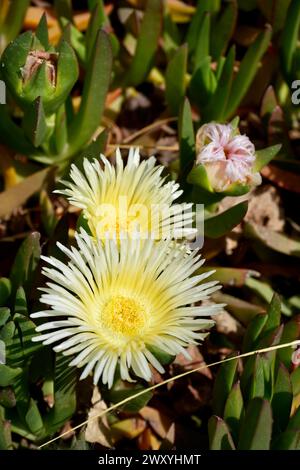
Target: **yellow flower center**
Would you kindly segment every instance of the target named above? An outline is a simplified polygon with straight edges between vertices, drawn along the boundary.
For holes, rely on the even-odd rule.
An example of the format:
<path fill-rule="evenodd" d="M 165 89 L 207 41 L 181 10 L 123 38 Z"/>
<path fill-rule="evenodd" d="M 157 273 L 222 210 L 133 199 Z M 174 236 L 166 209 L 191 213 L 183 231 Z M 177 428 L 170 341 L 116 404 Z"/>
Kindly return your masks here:
<path fill-rule="evenodd" d="M 131 234 L 136 231 L 140 231 L 143 223 L 138 216 L 131 216 L 127 214 L 127 216 L 121 215 L 115 215 L 112 210 L 112 214 L 107 214 L 103 217 L 96 216 L 90 220 L 90 227 L 93 233 L 100 239 L 104 238 L 108 235 L 110 237 L 116 236 L 118 240 L 120 237 L 121 233 L 126 234 Z"/>
<path fill-rule="evenodd" d="M 144 306 L 139 302 L 134 299 L 119 295 L 111 298 L 104 306 L 101 317 L 104 326 L 115 332 L 128 336 L 134 336 L 141 331 L 146 322 L 146 312 Z"/>

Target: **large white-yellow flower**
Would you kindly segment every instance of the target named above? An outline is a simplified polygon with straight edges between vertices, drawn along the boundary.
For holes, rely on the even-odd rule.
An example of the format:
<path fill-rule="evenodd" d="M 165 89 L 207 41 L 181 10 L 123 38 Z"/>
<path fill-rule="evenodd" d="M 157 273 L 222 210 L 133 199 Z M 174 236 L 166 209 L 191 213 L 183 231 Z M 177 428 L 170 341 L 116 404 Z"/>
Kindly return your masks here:
<path fill-rule="evenodd" d="M 152 238 L 157 240 L 163 238 L 182 238 L 195 234 L 196 230 L 192 228 L 193 220 L 192 204 L 185 203 L 177 204 L 172 203 L 182 194 L 178 184 L 172 181 L 166 183 L 165 178 L 160 175 L 164 169 L 163 165 L 156 166 L 156 159 L 152 157 L 141 162 L 138 148 L 129 150 L 128 162 L 124 165 L 120 150 L 116 150 L 116 166 L 112 165 L 102 154 L 100 158 L 102 166 L 98 160 L 91 162 L 86 158 L 83 164 L 84 174 L 73 164 L 70 173 L 71 182 L 63 181 L 67 189 L 55 191 L 66 196 L 71 204 L 83 210 L 83 216 L 87 219 L 90 230 L 95 237 L 103 239 L 108 235 L 110 238 L 133 237 L 136 233 L 139 238 Z"/>
<path fill-rule="evenodd" d="M 219 311 L 220 305 L 194 305 L 198 302 L 206 299 L 220 287 L 216 281 L 202 283 L 212 272 L 193 275 L 204 262 L 194 250 L 188 254 L 170 240 L 155 241 L 150 239 L 143 241 L 133 239 L 96 241 L 83 231 L 75 236 L 79 247 L 69 249 L 58 243 L 60 249 L 68 256 L 69 261 L 67 265 L 52 257 L 43 259 L 52 267 L 44 267 L 43 272 L 50 280 L 42 291 L 41 302 L 52 308 L 32 314 L 33 319 L 44 317 L 48 320 L 36 328 L 42 334 L 32 338 L 45 344 L 57 343 L 53 350 L 61 351 L 66 355 L 75 355 L 70 365 L 85 367 L 80 378 L 85 378 L 93 369 L 95 384 L 101 377 L 104 384 L 112 385 L 117 364 L 119 364 L 121 379 L 130 380 L 130 372 L 148 381 L 151 377 L 150 364 L 159 371 L 163 373 L 163 368 L 153 353 L 153 347 L 172 355 L 182 353 L 189 357 L 185 349 L 190 344 L 196 344 L 206 336 L 205 330 L 211 327 L 214 322 L 209 317 Z"/>

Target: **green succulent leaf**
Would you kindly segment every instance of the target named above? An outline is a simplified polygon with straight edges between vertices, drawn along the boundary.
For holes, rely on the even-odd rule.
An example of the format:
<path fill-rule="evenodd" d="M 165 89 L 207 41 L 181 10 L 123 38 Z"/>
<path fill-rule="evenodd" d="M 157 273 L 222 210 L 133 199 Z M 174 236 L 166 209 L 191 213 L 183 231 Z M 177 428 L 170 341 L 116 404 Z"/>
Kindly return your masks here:
<path fill-rule="evenodd" d="M 187 58 L 188 52 L 186 43 L 179 48 L 169 62 L 166 71 L 166 100 L 173 116 L 179 115 L 178 114 L 181 106 L 185 95 L 186 83 L 185 79 L 187 67 Z"/>
<path fill-rule="evenodd" d="M 156 52 L 161 30 L 162 22 L 162 0 L 148 0 L 147 3 L 137 42 L 135 53 L 131 64 L 125 78 L 125 83 L 129 85 L 136 86 L 144 80 L 149 72 Z"/>
<path fill-rule="evenodd" d="M 265 30 L 260 33 L 254 42 L 249 48 L 240 64 L 239 72 L 237 74 L 234 81 L 228 102 L 228 105 L 226 111 L 226 116 L 231 116 L 235 111 L 248 90 L 249 87 L 257 71 L 258 64 L 269 45 L 271 37 L 271 27 L 267 24 Z"/>
<path fill-rule="evenodd" d="M 1 279 L 0 277 L 0 306 L 5 306 L 7 303 L 10 297 L 12 288 L 10 279 L 2 277 Z"/>
<path fill-rule="evenodd" d="M 208 192 L 214 193 L 213 192 L 213 190 L 210 184 L 206 170 L 204 165 L 200 164 L 197 164 L 191 171 L 188 175 L 187 179 L 188 183 L 192 184 L 201 188 Z"/>
<path fill-rule="evenodd" d="M 208 426 L 209 442 L 210 450 L 234 450 L 235 448 L 231 434 L 227 425 L 224 420 L 217 416 L 212 416 L 208 422 Z"/>
<path fill-rule="evenodd" d="M 74 50 L 78 59 L 80 64 L 85 68 L 86 66 L 86 43 L 84 34 L 77 29 L 70 21 L 63 17 L 60 20 L 63 32 L 62 34 L 61 41 L 66 41 Z"/>
<path fill-rule="evenodd" d="M 20 374 L 22 372 L 21 368 L 12 368 L 6 365 L 2 364 L 0 364 L 0 387 L 6 387 L 13 384 L 15 380 Z"/>
<path fill-rule="evenodd" d="M 193 100 L 201 110 L 206 107 L 212 98 L 216 90 L 217 86 L 217 80 L 215 75 L 211 67 L 211 57 L 207 55 L 202 61 L 198 63 L 197 67 L 192 76 L 189 87 L 189 94 Z"/>
<path fill-rule="evenodd" d="M 237 19 L 238 9 L 236 0 L 231 0 L 227 2 L 223 12 L 212 27 L 211 44 L 211 53 L 214 58 L 218 59 L 221 55 L 226 49 L 234 31 Z"/>
<path fill-rule="evenodd" d="M 36 435 L 42 434 L 44 431 L 43 421 L 37 405 L 35 401 L 31 398 L 29 402 L 29 406 L 27 411 L 25 415 L 25 421 L 30 431 L 31 432 Z"/>
<path fill-rule="evenodd" d="M 291 418 L 290 419 L 286 430 L 289 431 L 291 431 L 300 430 L 300 407 L 298 407 Z M 299 367 L 298 370 L 300 370 Z"/>
<path fill-rule="evenodd" d="M 210 27 L 211 19 L 210 15 L 207 11 L 203 17 L 200 28 L 198 32 L 197 42 L 194 57 L 194 70 L 196 71 L 201 65 L 203 61 L 209 56 L 210 48 Z"/>
<path fill-rule="evenodd" d="M 267 323 L 268 317 L 266 314 L 260 314 L 258 315 L 257 315 L 253 318 L 248 326 L 244 336 L 243 343 L 243 352 L 247 352 L 257 348 L 256 347 L 256 346 L 264 327 Z"/>
<path fill-rule="evenodd" d="M 0 105 L 0 142 L 6 145 L 17 152 L 21 153 L 21 154 L 34 156 L 36 152 L 35 148 L 32 144 L 27 138 L 23 129 L 16 125 L 14 121 L 10 117 L 8 113 L 8 109 L 6 105 Z"/>
<path fill-rule="evenodd" d="M 254 362 L 253 373 L 249 384 L 249 388 L 247 396 L 248 400 L 250 400 L 256 397 L 265 397 L 265 380 L 264 367 L 263 358 L 259 355 L 258 354 L 255 358 Z"/>
<path fill-rule="evenodd" d="M 277 155 L 280 150 L 282 146 L 281 144 L 277 144 L 270 147 L 268 147 L 264 149 L 256 151 L 255 171 L 259 171 L 266 165 Z"/>
<path fill-rule="evenodd" d="M 225 405 L 224 414 L 224 418 L 230 429 L 234 442 L 238 442 L 238 438 L 240 425 L 240 421 L 243 416 L 244 408 L 244 402 L 239 381 L 233 385 L 233 386 L 229 394 Z"/>
<path fill-rule="evenodd" d="M 272 449 L 281 450 L 300 450 L 300 429 L 296 429 L 298 430 L 286 431 L 279 436 L 275 441 L 273 447 L 272 445 Z"/>
<path fill-rule="evenodd" d="M 298 0 L 292 0 L 289 7 L 286 17 L 286 20 L 281 39 L 281 58 L 283 70 L 288 81 L 292 80 L 293 60 L 297 46 L 299 32 L 300 20 L 300 4 Z"/>
<path fill-rule="evenodd" d="M 75 368 L 69 367 L 70 357 L 65 357 L 60 354 L 56 354 L 54 369 L 54 405 L 45 418 L 44 423 L 47 434 L 51 434 L 58 430 L 74 413 L 76 409 L 76 394 L 75 390 L 76 384 L 76 372 Z"/>
<path fill-rule="evenodd" d="M 215 414 L 219 416 L 223 416 L 224 407 L 227 399 L 235 381 L 237 369 L 238 359 L 223 363 L 220 367 L 216 377 L 213 392 L 213 409 Z"/>
<path fill-rule="evenodd" d="M 23 315 L 28 315 L 28 311 L 27 304 L 26 295 L 23 287 L 21 286 L 20 285 L 17 289 L 16 294 L 14 308 L 14 312 L 19 313 Z"/>
<path fill-rule="evenodd" d="M 37 28 L 35 32 L 35 34 L 38 39 L 43 46 L 45 50 L 48 50 L 50 45 L 49 44 L 48 30 L 46 13 L 44 13 L 41 18 Z"/>
<path fill-rule="evenodd" d="M 195 159 L 195 139 L 193 123 L 191 109 L 190 104 L 187 98 L 185 98 L 180 111 L 178 125 L 180 150 L 179 151 L 180 167 L 181 175 L 185 175 L 189 170 L 193 163 Z"/>
<path fill-rule="evenodd" d="M 179 30 L 176 23 L 172 20 L 171 15 L 166 11 L 164 15 L 163 34 L 163 47 L 166 54 L 168 58 L 172 57 L 176 52 L 180 44 L 180 37 Z"/>
<path fill-rule="evenodd" d="M 48 131 L 45 113 L 41 97 L 37 97 L 32 106 L 27 108 L 26 113 L 25 111 L 23 122 L 24 122 L 23 127 L 25 132 L 27 136 L 34 146 L 34 147 L 38 147 L 45 141 Z"/>
<path fill-rule="evenodd" d="M 88 65 L 87 70 L 80 107 L 78 112 L 70 126 L 69 135 L 70 146 L 69 155 L 73 155 L 91 140 L 95 132 L 100 125 L 111 76 L 112 60 L 112 52 L 109 37 L 104 31 L 100 30 L 97 35 L 92 55 Z"/>
<path fill-rule="evenodd" d="M 3 77 L 6 84 L 12 93 L 15 93 L 21 95 L 22 91 L 22 81 L 20 78 L 20 73 L 26 62 L 26 59 L 31 48 L 33 41 L 33 35 L 31 31 L 28 31 L 18 36 L 6 49 L 2 55 L 1 60 L 1 73 Z"/>
<path fill-rule="evenodd" d="M 15 323 L 11 320 L 10 320 L 1 328 L 0 333 L 0 338 L 4 343 L 8 343 L 13 337 L 15 333 L 16 328 Z"/>
<path fill-rule="evenodd" d="M 25 290 L 31 289 L 33 280 L 39 263 L 41 253 L 40 242 L 40 234 L 37 232 L 33 232 L 25 239 L 18 251 L 13 265 L 11 270 L 10 277 L 13 286 L 16 291 L 19 286 L 24 286 Z"/>
<path fill-rule="evenodd" d="M 33 342 L 32 339 L 36 335 L 35 328 L 35 324 L 27 317 L 18 313 L 14 314 L 14 321 L 15 327 L 13 336 L 7 345 L 7 365 L 11 367 L 24 367 L 25 364 L 32 359 L 34 353 L 40 350 L 44 346 L 38 342 Z"/>
<path fill-rule="evenodd" d="M 6 307 L 0 307 L 0 327 L 1 327 L 6 324 L 6 323 L 10 316 L 10 309 Z"/>
<path fill-rule="evenodd" d="M 264 333 L 268 333 L 272 330 L 279 327 L 280 326 L 281 314 L 282 307 L 281 306 L 281 299 L 279 295 L 275 293 L 273 296 L 270 304 L 267 311 L 267 321 L 264 326 L 263 331 Z"/>
<path fill-rule="evenodd" d="M 205 220 L 205 225 L 204 227 L 205 235 L 210 238 L 219 238 L 223 236 L 232 230 L 235 226 L 239 224 L 246 214 L 248 209 L 248 202 L 242 202 L 238 204 L 217 215 L 211 217 Z"/>
<path fill-rule="evenodd" d="M 54 153 L 58 154 L 63 154 L 65 149 L 67 145 L 68 137 L 68 128 L 67 130 L 68 123 L 68 119 L 66 107 L 65 102 L 58 110 L 55 116 L 54 132 L 52 136 L 51 144 L 50 144 L 53 148 Z"/>
<path fill-rule="evenodd" d="M 230 50 L 225 60 L 220 77 L 214 94 L 210 101 L 208 106 L 203 109 L 203 119 L 207 122 L 212 120 L 221 121 L 225 120 L 225 112 L 228 102 L 229 97 L 231 90 L 233 78 L 234 63 L 235 59 L 235 46 L 233 45 Z"/>
<path fill-rule="evenodd" d="M 190 53 L 194 53 L 198 43 L 198 39 L 199 33 L 204 16 L 206 12 L 213 12 L 215 8 L 214 7 L 214 2 L 210 0 L 204 0 L 197 3 L 197 7 L 196 11 L 191 20 L 188 31 L 186 40 L 188 44 Z"/>
<path fill-rule="evenodd" d="M 90 59 L 97 36 L 98 31 L 109 24 L 109 22 L 104 9 L 104 4 L 102 0 L 97 0 L 92 12 L 91 17 L 86 34 L 86 56 L 87 63 Z"/>
<path fill-rule="evenodd" d="M 274 388 L 274 392 L 271 404 L 273 409 L 274 423 L 275 429 L 282 431 L 284 431 L 289 421 L 292 403 L 293 396 L 292 389 L 292 385 L 289 372 L 287 368 L 280 362 L 275 383 Z"/>
<path fill-rule="evenodd" d="M 248 405 L 241 430 L 238 446 L 238 450 L 269 450 L 270 446 L 272 431 L 272 412 L 270 404 L 268 401 L 261 398 L 254 398 Z"/>

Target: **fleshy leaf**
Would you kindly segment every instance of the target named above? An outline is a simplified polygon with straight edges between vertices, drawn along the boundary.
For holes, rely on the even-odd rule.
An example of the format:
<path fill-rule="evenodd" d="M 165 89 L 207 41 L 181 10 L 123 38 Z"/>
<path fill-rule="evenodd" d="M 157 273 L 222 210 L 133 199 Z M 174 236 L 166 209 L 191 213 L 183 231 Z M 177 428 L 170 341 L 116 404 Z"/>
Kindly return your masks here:
<path fill-rule="evenodd" d="M 230 432 L 226 423 L 220 417 L 216 416 L 212 416 L 208 423 L 208 429 L 210 450 L 233 450 L 235 449 L 233 441 Z"/>
<path fill-rule="evenodd" d="M 102 115 L 104 109 L 106 96 L 111 78 L 112 54 L 109 37 L 104 31 L 100 30 L 95 41 L 94 48 L 87 70 L 80 107 L 78 112 L 70 127 L 69 133 L 70 147 L 69 154 L 74 154 L 91 140 L 94 133 L 100 124 Z"/>
<path fill-rule="evenodd" d="M 272 432 L 272 412 L 270 404 L 268 401 L 261 398 L 254 398 L 249 404 L 246 413 L 241 430 L 240 438 L 238 446 L 238 450 L 269 450 Z"/>
<path fill-rule="evenodd" d="M 271 27 L 266 24 L 265 30 L 259 34 L 254 43 L 249 48 L 240 64 L 239 72 L 237 74 L 234 81 L 228 102 L 228 106 L 226 110 L 226 116 L 231 116 L 235 111 L 248 90 L 249 87 L 256 73 L 259 62 L 269 45 L 271 37 Z"/>
<path fill-rule="evenodd" d="M 142 82 L 146 77 L 150 70 L 154 56 L 156 51 L 161 30 L 162 20 L 162 4 L 161 0 L 148 0 L 147 3 L 137 42 L 135 53 L 131 64 L 125 79 L 126 84 L 135 86 Z"/>
<path fill-rule="evenodd" d="M 181 104 L 185 95 L 185 78 L 187 66 L 187 54 L 188 52 L 186 43 L 178 49 L 168 64 L 165 77 L 166 81 L 166 100 L 171 111 L 172 115 L 178 115 Z"/>
<path fill-rule="evenodd" d="M 256 151 L 255 171 L 259 171 L 266 165 L 277 155 L 281 148 L 281 143 L 261 150 Z"/>
<path fill-rule="evenodd" d="M 246 214 L 248 207 L 248 202 L 242 202 L 238 204 L 217 215 L 211 217 L 205 220 L 204 229 L 206 236 L 210 238 L 219 238 L 223 236 L 232 230 L 235 226 L 239 224 Z"/>
<path fill-rule="evenodd" d="M 288 423 L 291 410 L 293 396 L 292 389 L 292 385 L 289 373 L 286 367 L 280 362 L 275 383 L 274 388 L 274 392 L 272 400 L 272 406 L 274 419 L 274 423 L 275 429 L 280 431 L 284 431 Z"/>
<path fill-rule="evenodd" d="M 235 384 L 234 384 L 229 394 L 225 405 L 224 414 L 224 418 L 227 423 L 229 427 L 234 440 L 236 442 L 238 441 L 238 437 L 240 424 L 240 421 L 243 415 L 244 408 L 244 404 L 240 386 L 239 381 Z"/>
<path fill-rule="evenodd" d="M 181 174 L 184 175 L 189 170 L 193 163 L 195 159 L 195 140 L 193 124 L 191 109 L 190 104 L 187 98 L 185 98 L 180 111 L 178 126 L 179 136 L 179 142 L 180 148 L 179 152 L 180 156 L 180 166 Z"/>
<path fill-rule="evenodd" d="M 215 414 L 221 416 L 223 415 L 225 404 L 229 394 L 235 381 L 236 374 L 238 362 L 238 359 L 226 362 L 221 365 L 216 377 L 213 392 L 213 409 Z"/>
<path fill-rule="evenodd" d="M 41 253 L 40 242 L 40 234 L 37 232 L 32 232 L 24 241 L 19 249 L 12 267 L 10 276 L 12 284 L 15 290 L 22 285 L 26 289 L 30 289 L 32 284 L 33 279 L 39 262 Z"/>

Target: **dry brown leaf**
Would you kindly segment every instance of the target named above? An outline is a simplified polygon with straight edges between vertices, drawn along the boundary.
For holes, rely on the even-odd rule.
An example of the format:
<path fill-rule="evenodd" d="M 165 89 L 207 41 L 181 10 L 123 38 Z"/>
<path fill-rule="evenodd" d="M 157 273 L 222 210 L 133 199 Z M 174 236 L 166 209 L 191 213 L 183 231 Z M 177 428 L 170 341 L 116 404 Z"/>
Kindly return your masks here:
<path fill-rule="evenodd" d="M 201 366 L 201 365 L 205 366 L 205 362 L 203 357 L 197 346 L 193 345 L 189 345 L 191 346 L 188 346 L 187 351 L 190 355 L 192 359 L 187 359 L 183 354 L 179 354 L 176 358 L 174 362 L 174 365 L 178 364 L 184 368 L 184 370 L 189 370 L 194 369 Z M 210 370 L 210 369 L 205 368 L 198 371 L 196 372 L 206 376 L 207 378 L 212 379 L 212 374 Z"/>
<path fill-rule="evenodd" d="M 46 16 L 48 28 L 50 28 L 57 24 L 57 21 L 52 11 L 48 9 L 46 9 L 39 7 L 34 7 L 32 6 L 27 9 L 24 21 L 24 29 L 36 29 L 43 14 L 46 13 Z"/>
<path fill-rule="evenodd" d="M 46 180 L 53 171 L 53 168 L 50 167 L 35 173 L 25 179 L 20 183 L 8 189 L 0 194 L 0 217 L 8 216 L 17 208 L 26 202 L 27 199 L 33 195 L 33 194 L 41 189 Z"/>
<path fill-rule="evenodd" d="M 248 210 L 245 219 L 248 222 L 262 226 L 275 231 L 281 231 L 284 227 L 284 217 L 281 199 L 277 189 L 269 184 L 258 188 L 252 193 L 250 199 L 249 197 Z"/>
<path fill-rule="evenodd" d="M 103 418 L 95 419 L 90 419 L 88 422 L 85 433 L 85 441 L 92 443 L 98 443 L 105 447 L 112 447 L 112 444 L 109 427 L 106 414 Z M 88 414 L 88 418 L 92 418 L 108 408 L 105 403 L 101 398 L 98 387 L 94 387 L 92 399 L 92 405 L 93 405 Z"/>
<path fill-rule="evenodd" d="M 172 424 L 169 429 L 165 438 L 161 444 L 160 449 L 165 451 L 170 450 L 174 448 L 175 440 L 175 432 L 176 428 L 175 427 L 175 423 L 172 423 Z"/>
<path fill-rule="evenodd" d="M 138 442 L 138 446 L 140 450 L 157 450 L 159 449 L 161 444 L 157 437 L 154 434 L 150 428 L 146 428 L 140 436 L 139 435 Z"/>
<path fill-rule="evenodd" d="M 222 310 L 219 314 L 214 317 L 214 319 L 216 323 L 216 328 L 218 332 L 229 336 L 232 336 L 240 338 L 244 335 L 245 331 L 245 328 L 241 325 L 242 324 L 238 321 L 231 315 L 223 309 Z"/>
<path fill-rule="evenodd" d="M 146 406 L 140 410 L 139 414 L 148 422 L 150 426 L 160 437 L 164 439 L 172 423 L 170 419 L 165 415 L 158 410 L 148 406 Z"/>
<path fill-rule="evenodd" d="M 135 418 L 130 418 L 118 421 L 111 426 L 111 435 L 115 443 L 122 438 L 133 439 L 140 435 L 146 428 L 146 424 L 144 420 L 138 417 L 133 417 Z"/>
<path fill-rule="evenodd" d="M 293 173 L 290 171 L 281 169 L 272 165 L 266 165 L 261 171 L 262 175 L 269 180 L 273 182 L 278 186 L 285 189 L 293 192 L 300 193 L 299 176 L 297 173 Z"/>
<path fill-rule="evenodd" d="M 195 386 L 190 383 L 186 385 L 180 384 L 175 384 L 175 389 L 173 389 L 174 397 L 174 407 L 178 415 L 192 414 L 197 411 L 204 406 L 209 405 L 211 398 L 211 386 L 206 379 L 202 379 L 202 381 Z"/>

